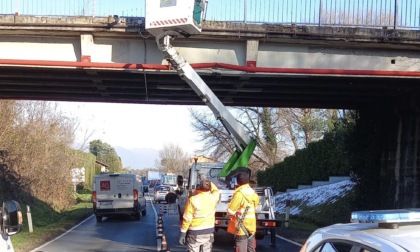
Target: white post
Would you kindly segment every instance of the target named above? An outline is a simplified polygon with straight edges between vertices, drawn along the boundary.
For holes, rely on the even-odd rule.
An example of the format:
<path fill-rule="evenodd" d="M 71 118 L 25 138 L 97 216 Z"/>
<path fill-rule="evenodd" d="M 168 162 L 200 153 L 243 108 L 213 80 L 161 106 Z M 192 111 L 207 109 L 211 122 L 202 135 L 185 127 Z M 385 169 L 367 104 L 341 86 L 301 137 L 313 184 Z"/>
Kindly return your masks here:
<path fill-rule="evenodd" d="M 286 204 L 285 219 L 285 227 L 287 228 L 289 225 L 289 221 L 290 205 L 290 200 L 286 200 Z"/>
<path fill-rule="evenodd" d="M 25 206 L 27 207 L 27 216 L 28 222 L 29 232 L 32 233 L 33 231 L 32 219 L 31 214 L 31 210 L 29 205 Z"/>

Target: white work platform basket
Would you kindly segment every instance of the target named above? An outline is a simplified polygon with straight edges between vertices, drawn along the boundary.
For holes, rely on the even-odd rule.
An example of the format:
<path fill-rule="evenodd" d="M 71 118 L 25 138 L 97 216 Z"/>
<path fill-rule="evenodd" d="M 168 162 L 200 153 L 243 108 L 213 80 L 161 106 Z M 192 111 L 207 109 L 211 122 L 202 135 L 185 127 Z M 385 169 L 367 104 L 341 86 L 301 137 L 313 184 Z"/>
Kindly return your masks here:
<path fill-rule="evenodd" d="M 146 0 L 146 22 L 145 27 L 148 32 L 153 35 L 156 36 L 166 31 L 176 31 L 186 36 L 199 33 L 201 32 L 201 26 L 204 18 L 207 0 L 195 1 L 197 0 Z"/>

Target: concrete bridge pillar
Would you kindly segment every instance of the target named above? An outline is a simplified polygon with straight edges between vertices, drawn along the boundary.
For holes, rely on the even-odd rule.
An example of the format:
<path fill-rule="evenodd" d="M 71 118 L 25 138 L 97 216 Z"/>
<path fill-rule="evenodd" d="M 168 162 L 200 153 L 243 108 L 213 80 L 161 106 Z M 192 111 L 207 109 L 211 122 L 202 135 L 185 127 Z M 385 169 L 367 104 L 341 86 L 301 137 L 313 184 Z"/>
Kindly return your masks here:
<path fill-rule="evenodd" d="M 420 195 L 419 191 L 420 187 L 420 164 L 419 160 L 420 154 L 420 107 L 418 106 L 420 99 L 417 95 L 412 94 L 398 102 L 396 111 L 397 117 L 396 137 L 395 166 L 394 172 L 396 184 L 394 198 L 394 202 L 398 208 L 415 207 L 420 207 Z"/>
<path fill-rule="evenodd" d="M 380 189 L 381 207 L 388 208 L 416 208 L 420 207 L 420 159 L 420 108 L 418 105 L 420 98 L 415 94 L 408 94 L 400 97 L 399 100 L 387 105 L 375 106 L 370 115 L 375 122 L 369 134 L 373 135 L 377 135 L 376 139 L 381 139 L 372 145 L 369 149 L 376 148 L 379 150 L 381 159 L 379 167 Z"/>
<path fill-rule="evenodd" d="M 360 201 L 361 207 L 368 208 L 386 208 L 390 209 L 395 208 L 420 208 L 420 202 L 420 105 L 420 95 L 414 93 L 400 96 L 398 100 L 386 100 L 360 109 L 360 119 L 357 125 L 357 139 L 358 144 L 354 153 L 357 158 L 354 161 L 353 168 L 360 179 Z"/>

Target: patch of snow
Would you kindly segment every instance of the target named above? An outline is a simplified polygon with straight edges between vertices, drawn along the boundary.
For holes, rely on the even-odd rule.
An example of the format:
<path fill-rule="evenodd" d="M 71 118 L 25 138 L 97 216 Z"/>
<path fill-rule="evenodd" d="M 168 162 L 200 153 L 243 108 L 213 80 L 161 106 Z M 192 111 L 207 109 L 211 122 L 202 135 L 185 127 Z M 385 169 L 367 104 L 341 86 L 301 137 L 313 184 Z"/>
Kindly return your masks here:
<path fill-rule="evenodd" d="M 314 206 L 328 202 L 335 202 L 339 198 L 343 196 L 352 189 L 355 183 L 349 180 L 345 180 L 337 183 L 320 186 L 313 188 L 299 190 L 287 193 L 283 193 L 275 195 L 275 199 L 276 203 L 275 212 L 281 213 L 285 213 L 286 205 L 286 200 L 295 201 L 299 201 L 303 203 L 308 206 Z M 290 214 L 295 215 L 299 214 L 301 210 L 298 206 L 290 206 Z"/>
<path fill-rule="evenodd" d="M 299 207 L 297 206 L 291 206 L 290 209 L 290 215 L 296 215 L 300 214 L 301 211 Z"/>

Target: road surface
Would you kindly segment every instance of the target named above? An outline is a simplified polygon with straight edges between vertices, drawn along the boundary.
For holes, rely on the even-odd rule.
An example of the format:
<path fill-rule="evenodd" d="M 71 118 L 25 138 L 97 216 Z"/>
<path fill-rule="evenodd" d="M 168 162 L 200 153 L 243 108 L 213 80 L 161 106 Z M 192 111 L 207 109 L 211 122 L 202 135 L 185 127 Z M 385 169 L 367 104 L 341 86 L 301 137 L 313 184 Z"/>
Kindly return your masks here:
<path fill-rule="evenodd" d="M 149 197 L 147 201 L 147 215 L 142 217 L 138 221 L 131 217 L 103 218 L 103 222 L 97 222 L 93 215 L 66 233 L 55 239 L 31 251 L 32 252 L 54 252 L 59 251 L 63 252 L 84 251 L 162 251 L 161 239 L 157 239 L 157 226 L 158 214 L 162 213 L 161 218 L 163 222 L 163 233 L 166 239 L 166 242 L 171 252 L 186 251 L 186 246 L 183 246 L 178 243 L 179 233 L 179 220 L 178 213 L 175 207 L 168 209 L 166 204 L 153 204 Z M 268 236 L 263 240 L 257 240 L 257 251 L 279 251 L 298 252 L 301 246 L 297 244 L 278 237 L 276 247 L 270 246 L 270 237 Z M 233 251 L 233 237 L 224 230 L 219 230 L 216 234 L 213 249 L 214 252 Z"/>

